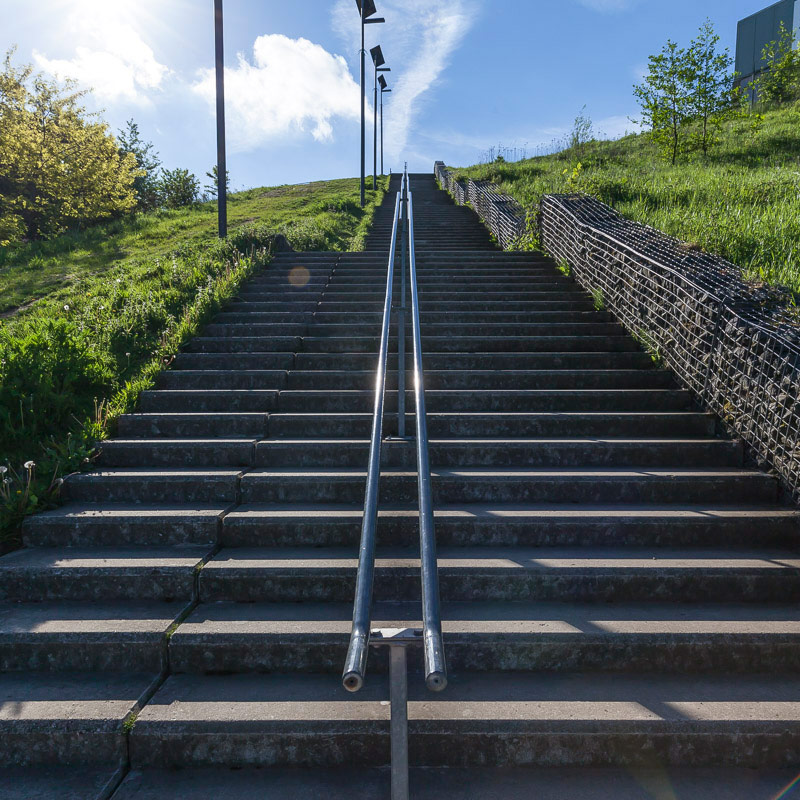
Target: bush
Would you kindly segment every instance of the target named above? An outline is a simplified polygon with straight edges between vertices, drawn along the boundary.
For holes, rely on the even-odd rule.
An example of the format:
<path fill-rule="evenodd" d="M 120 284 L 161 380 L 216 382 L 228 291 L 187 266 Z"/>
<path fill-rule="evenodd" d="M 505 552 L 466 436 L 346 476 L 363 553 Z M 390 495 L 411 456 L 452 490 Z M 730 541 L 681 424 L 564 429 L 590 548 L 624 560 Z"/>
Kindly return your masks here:
<path fill-rule="evenodd" d="M 163 169 L 157 188 L 160 205 L 170 209 L 175 209 L 191 205 L 199 200 L 200 185 L 195 175 L 182 168 L 171 170 Z"/>

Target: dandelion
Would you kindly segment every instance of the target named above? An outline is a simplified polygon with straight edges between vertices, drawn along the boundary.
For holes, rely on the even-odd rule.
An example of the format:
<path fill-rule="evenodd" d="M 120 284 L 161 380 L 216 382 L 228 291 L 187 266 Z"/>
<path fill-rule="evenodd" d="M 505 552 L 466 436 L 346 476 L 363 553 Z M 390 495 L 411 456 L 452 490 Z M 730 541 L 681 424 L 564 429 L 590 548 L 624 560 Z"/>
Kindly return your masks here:
<path fill-rule="evenodd" d="M 8 467 L 4 466 L 0 466 L 0 475 L 4 475 L 7 473 L 8 469 Z"/>
<path fill-rule="evenodd" d="M 36 466 L 34 461 L 30 460 L 26 462 L 23 465 L 26 470 L 30 470 L 34 468 Z"/>
<path fill-rule="evenodd" d="M 64 310 L 68 312 L 70 308 L 68 304 L 65 304 L 64 306 Z"/>
<path fill-rule="evenodd" d="M 130 358 L 131 354 L 130 352 L 126 352 L 125 355 L 128 358 Z"/>

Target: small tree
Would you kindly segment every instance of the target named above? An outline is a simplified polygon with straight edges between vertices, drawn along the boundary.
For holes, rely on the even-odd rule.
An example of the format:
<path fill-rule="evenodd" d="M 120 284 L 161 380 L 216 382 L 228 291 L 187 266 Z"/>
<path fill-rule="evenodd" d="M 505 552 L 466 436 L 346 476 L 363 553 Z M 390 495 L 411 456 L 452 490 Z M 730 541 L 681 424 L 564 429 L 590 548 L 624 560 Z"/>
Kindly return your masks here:
<path fill-rule="evenodd" d="M 718 52 L 717 47 L 720 40 L 710 20 L 706 20 L 697 37 L 692 41 L 688 53 L 688 66 L 691 93 L 690 104 L 690 114 L 700 121 L 699 146 L 705 156 L 714 140 L 714 133 L 718 131 L 723 121 L 735 111 L 736 94 L 731 88 L 733 83 L 732 60 L 729 50 Z"/>
<path fill-rule="evenodd" d="M 204 173 L 210 182 L 204 186 L 204 192 L 210 199 L 214 199 L 217 197 L 218 189 L 218 166 L 214 165 L 211 171 Z M 230 193 L 230 176 L 229 171 L 226 170 L 226 179 L 225 184 L 226 194 Z"/>
<path fill-rule="evenodd" d="M 642 108 L 642 124 L 649 128 L 653 140 L 660 145 L 665 155 L 675 164 L 680 153 L 684 150 L 685 124 L 692 116 L 692 80 L 689 56 L 686 50 L 669 39 L 661 53 L 648 57 L 649 71 L 641 84 L 634 86 L 634 92 Z"/>
<path fill-rule="evenodd" d="M 800 54 L 795 48 L 795 39 L 794 32 L 787 29 L 781 21 L 778 38 L 765 46 L 762 52 L 762 58 L 766 65 L 765 71 L 756 79 L 754 88 L 759 101 L 769 103 L 782 103 L 795 98 L 800 90 Z"/>
<path fill-rule="evenodd" d="M 132 118 L 126 122 L 126 128 L 118 132 L 118 138 L 121 154 L 131 154 L 135 157 L 137 165 L 142 174 L 134 179 L 134 188 L 137 198 L 137 209 L 142 210 L 148 210 L 154 208 L 158 205 L 158 184 L 159 180 L 158 171 L 161 165 L 160 159 L 151 142 L 144 142 L 141 137 L 138 126 Z"/>
<path fill-rule="evenodd" d="M 174 209 L 190 205 L 197 201 L 199 193 L 200 186 L 196 176 L 185 169 L 177 168 L 173 170 L 162 169 L 158 187 L 158 192 L 161 205 Z"/>

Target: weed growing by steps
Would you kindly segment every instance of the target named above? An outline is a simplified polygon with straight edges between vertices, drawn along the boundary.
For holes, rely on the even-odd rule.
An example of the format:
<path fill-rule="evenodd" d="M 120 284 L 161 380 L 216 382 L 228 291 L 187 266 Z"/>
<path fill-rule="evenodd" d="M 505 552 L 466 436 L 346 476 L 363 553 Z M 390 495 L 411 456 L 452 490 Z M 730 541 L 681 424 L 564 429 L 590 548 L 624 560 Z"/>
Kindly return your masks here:
<path fill-rule="evenodd" d="M 4 472 L 4 490 L 0 497 L 0 540 L 14 536 L 24 515 L 55 503 L 62 475 L 91 465 L 95 441 L 107 438 L 117 417 L 133 408 L 141 390 L 151 386 L 157 373 L 173 358 L 181 345 L 199 330 L 254 270 L 268 264 L 277 240 L 275 234 L 260 226 L 240 229 L 227 240 L 204 246 L 183 246 L 169 258 L 144 262 L 137 271 L 113 272 L 87 286 L 84 297 L 62 306 L 45 304 L 35 312 L 0 328 L 0 447 Z M 36 468 L 16 468 L 23 459 Z"/>

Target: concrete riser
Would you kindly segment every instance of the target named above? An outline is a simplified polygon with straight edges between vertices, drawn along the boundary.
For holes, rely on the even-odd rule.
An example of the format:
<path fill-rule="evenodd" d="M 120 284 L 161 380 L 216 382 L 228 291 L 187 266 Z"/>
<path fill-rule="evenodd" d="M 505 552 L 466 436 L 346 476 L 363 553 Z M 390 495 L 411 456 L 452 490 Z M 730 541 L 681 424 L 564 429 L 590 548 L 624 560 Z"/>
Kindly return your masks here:
<path fill-rule="evenodd" d="M 412 766 L 474 767 L 479 766 L 607 766 L 650 767 L 654 765 L 737 766 L 754 768 L 795 766 L 800 760 L 800 731 L 777 725 L 772 730 L 750 731 L 743 725 L 723 734 L 715 731 L 714 726 L 688 725 L 669 734 L 641 732 L 631 734 L 621 730 L 528 733 L 522 730 L 505 733 L 475 730 L 469 732 L 445 728 L 428 734 L 426 724 L 409 722 L 409 759 Z M 303 767 L 346 765 L 376 766 L 389 764 L 388 723 L 374 723 L 370 732 L 338 732 L 334 729 L 248 733 L 222 732 L 175 735 L 159 732 L 154 724 L 134 730 L 131 740 L 131 755 L 134 766 L 189 767 L 196 765 L 257 766 L 289 765 Z"/>
<path fill-rule="evenodd" d="M 575 503 L 631 504 L 636 505 L 663 504 L 736 503 L 765 504 L 777 502 L 777 484 L 766 476 L 738 476 L 734 474 L 727 477 L 670 476 L 666 478 L 630 477 L 601 477 L 577 480 L 577 476 L 555 479 L 542 476 L 535 480 L 524 477 L 515 478 L 444 476 L 433 475 L 433 502 L 438 505 L 481 503 Z M 366 480 L 347 477 L 309 478 L 300 482 L 296 476 L 271 475 L 262 477 L 256 472 L 246 474 L 242 480 L 241 491 L 243 503 L 344 503 L 357 504 L 363 501 Z M 417 477 L 398 477 L 388 473 L 381 477 L 380 500 L 385 503 L 411 503 L 417 500 Z"/>
<path fill-rule="evenodd" d="M 770 569 L 676 569 L 622 570 L 554 570 L 550 573 L 536 571 L 528 574 L 500 569 L 485 571 L 439 567 L 441 600 L 452 602 L 630 602 L 673 601 L 677 598 L 686 603 L 715 602 L 797 602 L 800 598 L 800 575 L 776 577 Z M 200 578 L 200 598 L 202 602 L 353 602 L 355 587 L 356 569 L 287 569 L 203 569 Z M 376 569 L 374 602 L 413 601 L 420 597 L 418 569 L 380 568 Z"/>

